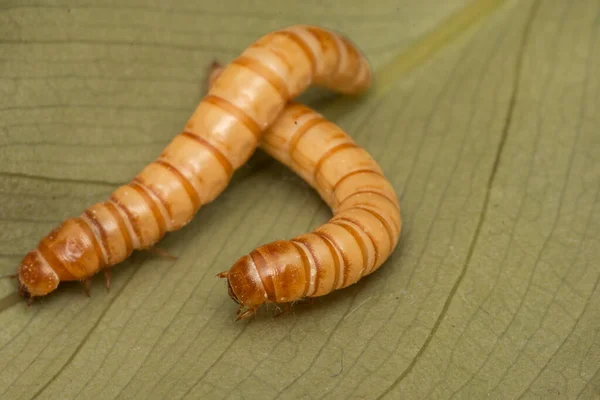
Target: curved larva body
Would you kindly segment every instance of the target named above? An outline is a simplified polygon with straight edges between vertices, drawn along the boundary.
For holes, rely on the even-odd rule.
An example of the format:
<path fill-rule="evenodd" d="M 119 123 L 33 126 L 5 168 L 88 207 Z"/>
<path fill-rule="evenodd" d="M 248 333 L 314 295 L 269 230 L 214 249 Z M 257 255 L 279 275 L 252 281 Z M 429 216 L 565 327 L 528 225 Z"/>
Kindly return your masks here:
<path fill-rule="evenodd" d="M 357 94 L 367 89 L 371 83 L 371 72 L 367 61 L 348 40 L 332 32 L 317 27 L 296 25 L 266 35 L 255 42 L 228 66 L 214 83 L 185 126 L 185 131 L 176 136 L 157 159 L 146 167 L 129 184 L 119 187 L 106 202 L 93 205 L 77 218 L 69 219 L 40 241 L 39 246 L 24 257 L 18 272 L 22 293 L 27 296 L 42 296 L 54 290 L 61 281 L 84 280 L 100 270 L 114 265 L 124 260 L 136 249 L 150 248 L 167 233 L 186 225 L 201 206 L 211 201 L 226 188 L 234 171 L 247 161 L 256 148 L 264 130 L 274 122 L 288 101 L 298 95 L 313 83 L 342 93 Z"/>
<path fill-rule="evenodd" d="M 295 172 L 313 187 L 334 212 L 332 219 L 312 232 L 287 240 L 276 241 L 259 247 L 236 262 L 229 271 L 221 273 L 220 277 L 227 278 L 230 296 L 240 304 L 238 319 L 252 315 L 261 304 L 291 302 L 307 297 L 321 296 L 353 284 L 382 265 L 397 245 L 401 230 L 401 220 L 399 203 L 393 187 L 383 174 L 381 169 L 371 156 L 338 127 L 307 107 L 297 104 L 290 104 L 264 135 L 261 146 L 265 151 Z"/>

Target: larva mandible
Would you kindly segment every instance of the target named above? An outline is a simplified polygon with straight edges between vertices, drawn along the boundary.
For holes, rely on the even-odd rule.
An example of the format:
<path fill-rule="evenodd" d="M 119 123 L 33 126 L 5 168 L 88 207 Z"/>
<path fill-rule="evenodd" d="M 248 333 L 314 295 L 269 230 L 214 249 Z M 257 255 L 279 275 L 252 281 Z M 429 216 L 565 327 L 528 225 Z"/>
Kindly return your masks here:
<path fill-rule="evenodd" d="M 297 96 L 312 84 L 346 94 L 359 94 L 368 89 L 372 81 L 372 73 L 367 60 L 349 40 L 341 35 L 320 27 L 307 25 L 295 25 L 266 34 L 257 40 L 227 66 L 194 111 L 183 131 L 170 142 L 157 159 L 145 167 L 131 182 L 116 189 L 107 201 L 92 205 L 79 216 L 65 221 L 41 240 L 35 249 L 26 254 L 17 272 L 21 294 L 32 301 L 34 297 L 43 296 L 55 290 L 61 281 L 81 281 L 87 284 L 88 278 L 103 269 L 109 286 L 109 268 L 125 260 L 134 250 L 150 248 L 168 232 L 179 229 L 188 223 L 201 206 L 215 199 L 227 186 L 233 173 L 253 154 L 266 128 L 273 123 L 289 100 Z"/>
<path fill-rule="evenodd" d="M 260 144 L 264 151 L 296 173 L 314 188 L 333 211 L 333 217 L 312 232 L 287 240 L 278 240 L 259 247 L 236 261 L 230 269 L 217 275 L 226 279 L 230 297 L 241 306 L 236 314 L 238 320 L 252 316 L 261 305 L 267 303 L 289 303 L 308 297 L 322 296 L 355 283 L 381 266 L 396 247 L 401 233 L 400 205 L 395 190 L 373 158 L 339 127 L 308 107 L 291 101 L 279 117 L 265 133 Z M 216 64 L 210 78 L 218 77 L 219 71 Z"/>

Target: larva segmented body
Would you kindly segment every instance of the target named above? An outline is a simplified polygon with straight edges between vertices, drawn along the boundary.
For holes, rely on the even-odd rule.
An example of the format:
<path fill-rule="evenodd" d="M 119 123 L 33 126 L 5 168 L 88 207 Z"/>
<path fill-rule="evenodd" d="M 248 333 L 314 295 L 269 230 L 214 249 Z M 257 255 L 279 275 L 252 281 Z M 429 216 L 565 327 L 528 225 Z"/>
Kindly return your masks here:
<path fill-rule="evenodd" d="M 201 206 L 213 200 L 226 188 L 234 171 L 247 161 L 256 148 L 266 128 L 273 123 L 289 100 L 297 96 L 312 84 L 348 94 L 359 94 L 370 86 L 372 77 L 369 64 L 349 40 L 335 33 L 316 26 L 296 25 L 264 35 L 250 46 L 226 68 L 197 107 L 182 132 L 176 136 L 157 159 L 146 167 L 128 184 L 117 188 L 106 202 L 94 204 L 78 217 L 67 220 L 40 241 L 38 246 L 24 257 L 18 271 L 21 293 L 26 297 L 42 296 L 54 291 L 61 281 L 85 280 L 101 270 L 122 262 L 136 249 L 150 248 L 168 232 L 185 226 Z"/>
<path fill-rule="evenodd" d="M 397 245 L 401 231 L 400 205 L 394 190 L 373 158 L 337 126 L 306 106 L 290 103 L 283 113 L 265 134 L 261 146 L 270 155 L 294 171 L 315 189 L 335 214 L 329 221 L 312 232 L 287 240 L 279 240 L 259 247 L 236 261 L 229 271 L 223 272 L 218 276 L 227 279 L 229 294 L 239 304 L 238 319 L 246 318 L 254 314 L 259 306 L 265 303 L 293 302 L 303 298 L 321 296 L 355 283 L 364 276 L 377 270 L 389 256 Z"/>

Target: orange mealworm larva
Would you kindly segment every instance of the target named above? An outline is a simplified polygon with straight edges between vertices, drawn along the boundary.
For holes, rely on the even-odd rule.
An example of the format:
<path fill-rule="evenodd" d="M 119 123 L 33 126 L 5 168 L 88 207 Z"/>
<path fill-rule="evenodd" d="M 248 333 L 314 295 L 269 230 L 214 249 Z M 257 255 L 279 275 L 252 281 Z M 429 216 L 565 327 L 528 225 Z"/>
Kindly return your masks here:
<path fill-rule="evenodd" d="M 343 36 L 317 26 L 295 25 L 265 35 L 252 44 L 224 70 L 201 101 L 187 123 L 184 131 L 176 136 L 157 159 L 144 168 L 129 184 L 117 188 L 106 202 L 94 204 L 78 217 L 67 220 L 41 240 L 38 246 L 24 257 L 18 271 L 21 295 L 30 298 L 46 295 L 56 289 L 61 281 L 86 281 L 91 276 L 126 259 L 135 249 L 149 249 L 167 233 L 185 226 L 201 206 L 213 200 L 226 188 L 234 171 L 247 161 L 257 147 L 264 131 L 275 121 L 289 100 L 299 95 L 312 83 L 345 94 L 362 94 L 372 83 L 372 74 L 368 62 L 352 43 Z"/>
<path fill-rule="evenodd" d="M 315 189 L 333 211 L 333 218 L 312 232 L 287 240 L 279 240 L 259 247 L 236 261 L 229 271 L 218 275 L 227 279 L 229 295 L 239 304 L 238 319 L 249 317 L 264 303 L 289 303 L 308 297 L 322 296 L 355 283 L 381 266 L 397 245 L 401 230 L 401 220 L 399 202 L 392 186 L 372 157 L 337 126 L 306 106 L 290 103 L 279 118 L 264 135 L 261 146 L 267 153 L 294 171 Z"/>
<path fill-rule="evenodd" d="M 289 303 L 308 297 L 322 296 L 355 283 L 381 266 L 396 247 L 401 233 L 400 205 L 393 187 L 369 153 L 358 145 L 339 127 L 305 105 L 289 103 L 282 114 L 263 136 L 260 146 L 270 155 L 295 172 L 315 189 L 332 210 L 334 215 L 329 221 L 312 232 L 287 240 L 279 240 L 259 247 L 236 261 L 229 271 L 219 273 L 219 277 L 226 278 L 230 297 L 240 305 L 237 315 L 238 320 L 252 316 L 260 305 L 267 303 Z M 217 69 L 211 75 L 218 75 Z"/>

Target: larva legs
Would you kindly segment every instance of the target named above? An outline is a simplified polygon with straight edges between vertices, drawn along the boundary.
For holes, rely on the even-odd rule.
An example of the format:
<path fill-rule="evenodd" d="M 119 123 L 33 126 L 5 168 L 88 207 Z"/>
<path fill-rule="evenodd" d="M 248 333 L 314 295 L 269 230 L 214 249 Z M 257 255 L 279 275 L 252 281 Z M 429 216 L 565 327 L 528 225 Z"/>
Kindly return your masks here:
<path fill-rule="evenodd" d="M 157 247 L 152 247 L 146 250 L 155 255 L 162 257 L 168 258 L 172 260 L 177 260 L 177 257 L 170 254 L 165 250 Z"/>
<path fill-rule="evenodd" d="M 76 218 L 68 219 L 41 240 L 36 248 L 25 256 L 18 270 L 20 291 L 26 297 L 43 296 L 55 290 L 61 281 L 85 280 L 99 271 L 122 262 L 135 250 L 152 248 L 166 233 L 179 229 L 188 223 L 201 206 L 214 200 L 227 186 L 233 173 L 253 154 L 264 132 L 277 118 L 289 100 L 299 95 L 312 83 L 341 93 L 359 94 L 371 86 L 371 71 L 366 60 L 349 40 L 333 32 L 315 26 L 295 25 L 268 34 L 260 38 L 229 64 L 215 81 L 188 121 L 183 132 L 175 136 L 159 157 L 144 168 L 131 182 L 116 189 L 107 201 L 93 205 Z"/>
<path fill-rule="evenodd" d="M 376 162 L 343 131 L 316 112 L 303 105 L 289 103 L 278 119 L 264 134 L 261 145 L 266 152 L 298 174 L 315 189 L 335 213 L 332 219 L 312 232 L 286 241 L 277 241 L 261 246 L 237 261 L 230 270 L 217 275 L 226 279 L 230 297 L 240 305 L 237 315 L 238 319 L 249 318 L 264 303 L 284 303 L 297 301 L 304 298 L 321 296 L 355 283 L 381 266 L 395 248 L 401 232 L 400 206 L 395 191 Z M 212 80 L 219 76 L 220 67 L 215 62 L 210 73 Z"/>
<path fill-rule="evenodd" d="M 89 278 L 81 281 L 83 288 L 84 292 L 88 298 L 89 296 L 90 298 L 91 288 L 91 281 Z"/>
<path fill-rule="evenodd" d="M 110 268 L 106 268 L 104 269 L 105 285 L 107 291 L 111 290 L 110 289 L 111 283 L 111 270 Z"/>

